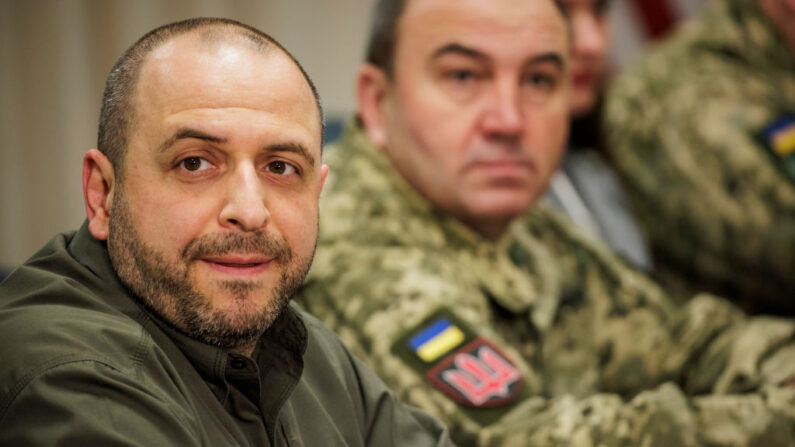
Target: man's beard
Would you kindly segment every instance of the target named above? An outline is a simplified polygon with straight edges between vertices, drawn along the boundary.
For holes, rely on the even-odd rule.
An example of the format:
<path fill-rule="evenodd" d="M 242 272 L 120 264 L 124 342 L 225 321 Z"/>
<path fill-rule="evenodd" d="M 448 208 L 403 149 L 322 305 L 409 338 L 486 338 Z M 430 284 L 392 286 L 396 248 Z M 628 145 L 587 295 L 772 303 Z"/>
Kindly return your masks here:
<path fill-rule="evenodd" d="M 216 236 L 204 235 L 190 241 L 181 253 L 181 262 L 167 262 L 162 255 L 143 241 L 135 228 L 122 189 L 118 188 L 113 200 L 109 222 L 108 250 L 112 264 L 122 283 L 143 301 L 145 305 L 161 317 L 190 336 L 203 342 L 228 349 L 251 345 L 267 330 L 285 308 L 308 272 L 313 256 L 295 259 L 290 248 L 283 239 L 270 236 L 263 232 L 231 233 Z M 189 269 L 190 263 L 207 256 L 219 256 L 227 253 L 255 254 L 271 258 L 271 263 L 282 267 L 283 271 L 278 283 L 261 291 L 272 295 L 261 305 L 250 294 L 262 283 L 240 280 L 222 281 L 219 286 L 233 296 L 226 309 L 217 309 L 207 295 L 196 288 Z"/>

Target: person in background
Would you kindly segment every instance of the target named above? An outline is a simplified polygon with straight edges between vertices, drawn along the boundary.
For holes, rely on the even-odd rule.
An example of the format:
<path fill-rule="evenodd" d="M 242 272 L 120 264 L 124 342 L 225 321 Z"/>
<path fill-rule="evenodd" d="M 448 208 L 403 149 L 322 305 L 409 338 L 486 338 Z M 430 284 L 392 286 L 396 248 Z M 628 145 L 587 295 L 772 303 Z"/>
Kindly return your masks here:
<path fill-rule="evenodd" d="M 680 308 L 642 272 L 629 267 L 600 241 L 582 232 L 569 219 L 540 202 L 566 144 L 569 122 L 572 57 L 569 25 L 559 5 L 551 0 L 383 0 L 376 3 L 368 50 L 357 79 L 358 116 L 350 120 L 340 143 L 325 149 L 331 171 L 322 198 L 317 257 L 297 299 L 338 333 L 351 350 L 363 357 L 401 398 L 442 418 L 460 445 L 622 446 L 639 445 L 791 446 L 795 440 L 795 320 L 747 317 L 729 302 L 711 295 L 699 295 Z"/>
<path fill-rule="evenodd" d="M 316 240 L 318 199 L 328 168 L 321 163 L 322 112 L 314 86 L 295 60 L 272 38 L 253 28 L 227 19 L 201 18 L 169 24 L 149 32 L 123 54 L 110 73 L 103 98 L 97 147 L 83 157 L 83 188 L 88 219 L 79 230 L 58 235 L 0 285 L 0 445 L 278 446 L 319 445 L 451 445 L 445 428 L 433 418 L 398 402 L 373 373 L 354 358 L 332 332 L 288 302 L 310 267 Z"/>
<path fill-rule="evenodd" d="M 627 188 L 637 217 L 650 241 L 659 276 L 667 286 L 687 296 L 692 290 L 707 290 L 726 295 L 750 312 L 795 315 L 795 126 L 795 2 L 788 0 L 728 0 L 712 2 L 696 19 L 679 30 L 616 80 L 607 94 L 605 117 L 606 147 Z"/>
<path fill-rule="evenodd" d="M 606 82 L 609 69 L 608 53 L 611 34 L 607 14 L 611 0 L 561 0 L 571 24 L 573 41 L 571 77 L 572 81 L 571 102 L 572 126 L 566 151 L 560 167 L 551 180 L 547 198 L 579 225 L 601 238 L 615 251 L 633 265 L 645 271 L 650 271 L 652 267 L 651 256 L 627 202 L 618 178 L 604 157 L 599 132 L 602 90 Z"/>

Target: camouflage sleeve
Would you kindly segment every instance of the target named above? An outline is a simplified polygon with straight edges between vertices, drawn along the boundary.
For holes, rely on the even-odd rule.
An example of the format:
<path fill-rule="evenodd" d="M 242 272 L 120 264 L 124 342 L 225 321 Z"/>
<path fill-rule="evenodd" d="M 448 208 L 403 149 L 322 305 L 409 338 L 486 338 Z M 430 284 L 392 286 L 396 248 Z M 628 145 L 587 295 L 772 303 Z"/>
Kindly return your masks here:
<path fill-rule="evenodd" d="M 595 342 L 599 360 L 595 390 L 614 393 L 630 400 L 624 404 L 617 400 L 623 422 L 606 430 L 613 437 L 621 425 L 636 427 L 630 445 L 641 444 L 642 439 L 665 439 L 666 426 L 683 435 L 682 441 L 659 445 L 688 445 L 687 439 L 696 439 L 698 445 L 792 445 L 795 438 L 795 320 L 770 317 L 748 317 L 729 301 L 707 294 L 699 294 L 681 306 L 675 305 L 665 293 L 645 275 L 629 267 L 606 247 L 560 219 L 557 215 L 537 212 L 526 222 L 528 231 L 552 250 L 556 259 L 576 258 L 577 263 L 569 262 L 569 281 L 579 283 L 586 298 L 578 305 L 586 310 L 584 319 L 576 319 L 578 310 L 564 300 L 557 312 L 557 323 L 548 331 L 545 344 L 558 340 L 544 365 L 549 369 L 556 358 L 571 356 L 567 347 L 578 333 L 585 331 Z M 595 394 L 579 404 L 584 405 L 590 399 L 602 399 L 601 394 Z M 578 344 L 585 344 L 589 338 L 579 337 Z"/>
<path fill-rule="evenodd" d="M 664 322 L 657 322 L 644 311 L 630 324 L 608 308 L 587 317 L 612 328 L 592 336 L 600 345 L 596 350 L 603 353 L 607 344 L 613 344 L 609 359 L 594 373 L 600 376 L 590 393 L 549 392 L 548 380 L 555 373 L 540 366 L 539 357 L 555 358 L 555 353 L 542 354 L 542 349 L 510 340 L 494 326 L 500 317 L 487 296 L 439 252 L 431 256 L 418 250 L 390 247 L 364 250 L 353 247 L 320 252 L 310 278 L 299 296 L 303 305 L 338 333 L 355 354 L 365 360 L 402 399 L 439 417 L 449 426 L 453 439 L 462 445 L 628 446 L 641 445 L 792 445 L 795 439 L 795 391 L 784 385 L 795 371 L 792 322 L 773 319 L 746 320 L 733 306 L 705 294 Z M 631 383 L 633 374 L 651 366 L 638 363 L 635 346 L 654 346 L 663 360 L 653 375 L 657 384 L 622 393 L 612 391 L 623 378 Z M 580 375 L 585 383 L 594 371 L 585 368 Z M 559 352 L 560 362 L 565 363 L 566 352 Z M 533 332 L 528 319 L 526 332 Z"/>
<path fill-rule="evenodd" d="M 516 412 L 497 425 L 485 428 L 480 434 L 479 445 L 486 446 L 538 445 L 551 446 L 704 446 L 793 446 L 795 425 L 794 421 L 795 388 L 772 389 L 749 395 L 713 395 L 688 397 L 674 384 L 666 383 L 654 389 L 643 391 L 627 402 L 614 394 L 596 394 L 578 400 L 567 396 L 550 399 L 532 398 L 524 403 L 525 412 Z"/>
<path fill-rule="evenodd" d="M 661 53 L 657 58 L 650 58 L 646 65 L 623 75 L 609 90 L 605 113 L 607 149 L 627 188 L 634 210 L 651 243 L 659 264 L 669 268 L 669 278 L 684 278 L 684 284 L 695 281 L 694 285 L 754 297 L 745 304 L 751 307 L 794 310 L 795 280 L 795 188 L 777 166 L 776 157 L 760 136 L 766 127 L 782 117 L 785 111 L 775 109 L 767 99 L 760 98 L 771 88 L 760 79 L 739 74 L 727 63 L 715 62 L 716 56 L 705 55 L 697 63 L 706 67 L 703 73 L 693 75 L 695 61 L 673 60 Z"/>

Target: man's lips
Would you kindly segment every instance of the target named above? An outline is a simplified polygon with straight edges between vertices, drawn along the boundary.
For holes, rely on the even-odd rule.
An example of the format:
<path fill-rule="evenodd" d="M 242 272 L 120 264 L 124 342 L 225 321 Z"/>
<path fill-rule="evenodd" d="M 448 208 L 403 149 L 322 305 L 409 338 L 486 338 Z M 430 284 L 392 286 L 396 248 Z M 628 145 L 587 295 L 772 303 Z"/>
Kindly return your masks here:
<path fill-rule="evenodd" d="M 202 262 L 212 269 L 223 273 L 239 275 L 241 274 L 245 275 L 256 274 L 266 270 L 272 261 L 272 258 L 259 256 L 239 255 L 240 256 L 230 255 L 232 256 L 209 257 L 199 258 Z"/>
<path fill-rule="evenodd" d="M 485 178 L 502 181 L 514 181 L 524 179 L 535 170 L 535 165 L 531 161 L 517 160 L 497 160 L 491 159 L 489 160 L 480 160 L 474 161 L 468 164 L 466 169 L 472 174 Z"/>
<path fill-rule="evenodd" d="M 593 82 L 595 77 L 590 72 L 586 71 L 576 71 L 573 76 L 573 84 L 576 86 L 585 86 L 589 85 Z"/>
<path fill-rule="evenodd" d="M 532 170 L 534 166 L 533 162 L 527 160 L 505 159 L 480 159 L 472 161 L 468 165 L 469 168 L 495 170 L 522 170 L 520 171 Z"/>

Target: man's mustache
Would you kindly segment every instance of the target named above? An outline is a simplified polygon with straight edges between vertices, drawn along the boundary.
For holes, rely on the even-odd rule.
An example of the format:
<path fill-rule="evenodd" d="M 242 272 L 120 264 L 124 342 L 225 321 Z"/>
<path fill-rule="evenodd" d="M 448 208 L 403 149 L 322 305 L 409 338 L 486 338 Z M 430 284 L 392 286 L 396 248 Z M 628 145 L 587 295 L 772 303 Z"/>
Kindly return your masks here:
<path fill-rule="evenodd" d="M 250 233 L 230 233 L 219 235 L 203 235 L 189 242 L 183 251 L 182 258 L 188 261 L 208 257 L 215 257 L 231 253 L 240 254 L 259 255 L 273 259 L 276 263 L 288 264 L 292 257 L 292 252 L 284 239 L 271 236 L 264 232 L 259 231 Z"/>

